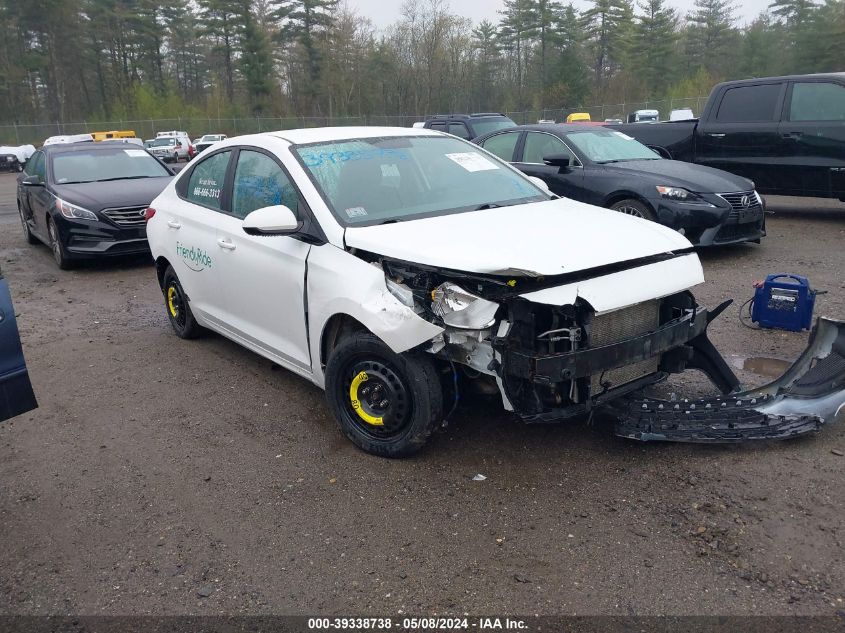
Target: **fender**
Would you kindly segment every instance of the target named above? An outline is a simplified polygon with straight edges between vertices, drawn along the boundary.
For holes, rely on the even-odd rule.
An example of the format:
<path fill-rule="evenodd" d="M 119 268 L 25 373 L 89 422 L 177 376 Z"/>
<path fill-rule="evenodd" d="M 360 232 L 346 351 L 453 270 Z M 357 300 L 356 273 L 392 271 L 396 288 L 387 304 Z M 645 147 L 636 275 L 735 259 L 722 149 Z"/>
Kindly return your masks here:
<path fill-rule="evenodd" d="M 320 361 L 321 353 L 320 346 L 326 325 L 333 315 L 344 314 L 353 317 L 397 353 L 402 353 L 426 342 L 445 330 L 421 318 L 412 310 L 397 300 L 386 287 L 384 273 L 381 267 L 365 262 L 352 254 L 330 244 L 325 245 L 313 247 L 309 256 L 306 286 L 306 300 L 308 321 L 309 343 L 311 349 L 313 381 L 320 386 L 324 387 L 324 377 Z M 339 281 L 338 270 L 345 270 L 343 283 Z"/>

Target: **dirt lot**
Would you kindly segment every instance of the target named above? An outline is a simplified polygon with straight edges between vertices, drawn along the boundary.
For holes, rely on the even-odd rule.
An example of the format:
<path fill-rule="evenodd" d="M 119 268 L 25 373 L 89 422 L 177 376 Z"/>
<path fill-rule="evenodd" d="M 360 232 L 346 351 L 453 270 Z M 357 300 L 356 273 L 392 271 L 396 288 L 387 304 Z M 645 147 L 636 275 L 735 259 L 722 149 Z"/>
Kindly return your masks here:
<path fill-rule="evenodd" d="M 14 176 L 0 174 L 0 264 L 11 285 L 39 409 L 0 426 L 0 613 L 165 614 L 204 613 L 415 614 L 830 614 L 845 607 L 845 485 L 845 428 L 833 426 L 814 437 L 793 442 L 737 447 L 642 445 L 615 438 L 606 425 L 523 426 L 484 401 L 461 407 L 452 425 L 417 458 L 391 462 L 361 453 L 339 434 L 318 389 L 216 335 L 191 342 L 176 339 L 167 322 L 152 266 L 134 259 L 59 272 L 46 247 L 25 245 L 15 209 Z M 770 272 L 802 272 L 828 294 L 820 297 L 817 313 L 845 318 L 845 204 L 774 199 L 765 243 L 703 252 L 707 283 L 696 292 L 704 304 L 750 297 L 752 281 Z M 746 357 L 794 358 L 804 346 L 808 335 L 743 329 L 733 307 L 711 328 L 716 345 L 740 367 Z M 744 381 L 761 384 L 768 378 L 742 371 Z"/>

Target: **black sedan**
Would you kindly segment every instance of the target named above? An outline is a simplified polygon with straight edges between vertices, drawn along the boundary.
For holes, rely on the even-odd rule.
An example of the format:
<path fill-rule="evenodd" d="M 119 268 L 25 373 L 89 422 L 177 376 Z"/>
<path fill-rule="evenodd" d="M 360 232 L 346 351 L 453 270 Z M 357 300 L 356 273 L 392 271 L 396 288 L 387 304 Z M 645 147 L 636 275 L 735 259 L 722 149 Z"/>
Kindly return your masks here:
<path fill-rule="evenodd" d="M 168 168 L 142 148 L 120 143 L 88 142 L 46 146 L 34 154 L 18 178 L 17 199 L 24 235 L 31 245 L 40 241 L 49 246 L 59 267 L 69 269 L 77 259 L 102 256 L 149 252 L 143 212 L 174 176 Z"/>
<path fill-rule="evenodd" d="M 603 127 L 582 124 L 521 126 L 479 137 L 473 141 L 518 168 L 527 175 L 543 179 L 554 194 L 652 220 L 681 232 L 694 244 L 700 246 L 743 242 L 759 242 L 765 234 L 764 203 L 751 181 L 723 171 L 684 162 L 665 159 L 627 135 Z"/>

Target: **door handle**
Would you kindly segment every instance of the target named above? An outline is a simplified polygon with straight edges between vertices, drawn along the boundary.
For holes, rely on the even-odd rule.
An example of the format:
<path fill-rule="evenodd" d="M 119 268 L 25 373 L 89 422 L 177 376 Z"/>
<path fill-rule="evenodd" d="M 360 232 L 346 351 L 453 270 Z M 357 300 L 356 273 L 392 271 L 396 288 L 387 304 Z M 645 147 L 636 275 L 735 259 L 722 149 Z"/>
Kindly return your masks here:
<path fill-rule="evenodd" d="M 723 138 L 727 135 L 724 133 L 708 133 L 707 136 L 715 138 Z"/>
<path fill-rule="evenodd" d="M 234 250 L 238 247 L 232 242 L 221 238 L 216 241 L 220 247 L 227 250 Z"/>
<path fill-rule="evenodd" d="M 170 228 L 177 229 L 181 228 L 181 224 L 177 221 L 173 220 L 169 220 L 168 219 L 167 224 Z"/>
<path fill-rule="evenodd" d="M 803 135 L 803 133 L 799 131 L 795 131 L 797 132 L 785 132 L 780 135 L 785 139 L 800 139 Z"/>

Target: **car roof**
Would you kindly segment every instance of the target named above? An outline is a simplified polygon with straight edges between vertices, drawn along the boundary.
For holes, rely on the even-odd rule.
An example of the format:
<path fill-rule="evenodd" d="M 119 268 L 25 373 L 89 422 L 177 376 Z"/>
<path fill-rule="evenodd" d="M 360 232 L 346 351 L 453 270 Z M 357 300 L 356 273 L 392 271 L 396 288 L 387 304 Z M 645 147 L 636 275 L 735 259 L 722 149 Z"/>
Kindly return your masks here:
<path fill-rule="evenodd" d="M 589 130 L 597 128 L 604 128 L 604 122 L 593 122 L 590 124 L 583 122 L 579 123 L 531 124 L 521 125 L 496 131 L 485 135 L 485 137 L 492 136 L 499 133 L 519 131 L 537 131 L 564 134 L 575 131 L 580 131 Z"/>
<path fill-rule="evenodd" d="M 337 127 L 305 128 L 270 132 L 259 134 L 254 136 L 270 136 L 279 138 L 294 144 L 301 144 L 347 140 L 348 139 L 408 136 L 440 135 L 440 132 L 419 128 L 385 127 L 368 126 L 366 127 Z"/>
<path fill-rule="evenodd" d="M 478 118 L 496 117 L 505 118 L 509 118 L 505 115 L 497 112 L 487 112 L 489 113 L 455 114 L 438 114 L 427 117 L 426 121 L 455 119 L 462 120 L 466 120 Z"/>
<path fill-rule="evenodd" d="M 734 85 L 741 85 L 765 83 L 771 81 L 800 80 L 815 80 L 832 79 L 841 81 L 845 80 L 845 72 L 837 72 L 833 73 L 825 73 L 794 75 L 790 75 L 771 77 L 750 78 L 742 80 L 728 81 L 722 82 L 717 86 L 722 86 L 727 84 Z"/>
<path fill-rule="evenodd" d="M 100 142 L 86 141 L 81 142 L 54 144 L 42 147 L 42 151 L 48 154 L 69 153 L 81 151 L 98 151 L 110 149 L 130 149 L 140 147 L 135 144 L 121 141 L 104 141 Z"/>

